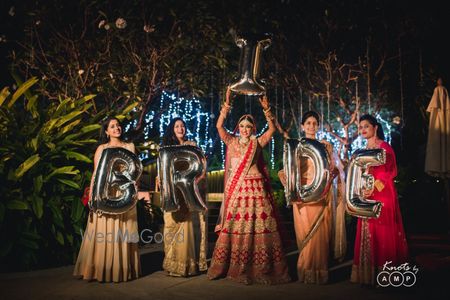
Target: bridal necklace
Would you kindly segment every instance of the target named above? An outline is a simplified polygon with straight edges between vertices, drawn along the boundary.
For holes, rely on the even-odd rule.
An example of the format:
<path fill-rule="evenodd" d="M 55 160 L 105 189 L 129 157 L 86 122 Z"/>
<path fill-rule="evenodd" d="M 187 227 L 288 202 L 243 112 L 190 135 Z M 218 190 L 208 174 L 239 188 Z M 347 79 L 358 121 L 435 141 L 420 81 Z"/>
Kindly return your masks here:
<path fill-rule="evenodd" d="M 250 138 L 248 137 L 239 137 L 238 142 L 238 149 L 241 156 L 244 156 L 247 150 L 248 146 L 250 142 Z"/>
<path fill-rule="evenodd" d="M 239 137 L 239 144 L 245 146 L 247 146 L 249 143 L 250 142 L 250 138 L 248 137 Z"/>

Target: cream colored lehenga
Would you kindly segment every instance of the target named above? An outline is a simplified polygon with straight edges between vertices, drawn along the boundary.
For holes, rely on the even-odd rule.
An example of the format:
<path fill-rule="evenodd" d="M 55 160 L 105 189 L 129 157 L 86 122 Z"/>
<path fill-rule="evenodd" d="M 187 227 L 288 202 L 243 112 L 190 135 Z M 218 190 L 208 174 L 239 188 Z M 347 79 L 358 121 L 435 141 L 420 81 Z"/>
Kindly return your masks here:
<path fill-rule="evenodd" d="M 119 215 L 112 215 L 92 213 L 88 219 L 82 242 L 74 270 L 73 275 L 86 280 L 96 280 L 102 282 L 118 282 L 131 280 L 139 277 L 140 273 L 140 264 L 138 248 L 139 234 L 138 236 L 137 213 L 136 206 L 126 213 Z M 124 149 L 131 150 L 130 143 Z M 102 152 L 106 147 L 104 145 Z"/>
<path fill-rule="evenodd" d="M 164 247 L 165 257 L 163 263 L 163 269 L 167 271 L 172 276 L 187 276 L 194 275 L 207 270 L 206 255 L 207 244 L 206 231 L 206 214 L 202 212 L 192 212 L 188 211 L 186 206 L 183 202 L 182 208 L 176 212 L 168 212 L 164 213 Z"/>
<path fill-rule="evenodd" d="M 180 276 L 184 277 L 194 275 L 207 270 L 207 264 L 206 260 L 207 250 L 207 216 L 206 212 L 190 212 L 187 207 L 185 202 L 181 202 L 180 210 L 173 212 L 164 212 L 164 251 L 165 255 L 163 263 L 163 269 L 167 271 L 171 276 Z M 193 141 L 187 141 L 183 144 L 197 146 Z M 183 199 L 182 193 L 178 193 L 178 198 Z"/>

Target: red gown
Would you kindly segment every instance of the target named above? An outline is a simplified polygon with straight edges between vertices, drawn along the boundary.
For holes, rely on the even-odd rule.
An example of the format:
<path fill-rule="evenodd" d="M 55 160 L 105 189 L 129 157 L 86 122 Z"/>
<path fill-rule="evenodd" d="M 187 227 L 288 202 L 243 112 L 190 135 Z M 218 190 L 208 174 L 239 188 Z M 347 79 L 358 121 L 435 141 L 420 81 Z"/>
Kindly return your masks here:
<path fill-rule="evenodd" d="M 374 284 L 376 272 L 380 271 L 385 263 L 391 261 L 390 266 L 397 266 L 407 261 L 408 255 L 408 249 L 401 216 L 396 190 L 394 184 L 394 179 L 397 174 L 396 160 L 394 151 L 388 143 L 382 142 L 379 147 L 386 150 L 386 163 L 383 165 L 371 167 L 369 173 L 373 175 L 375 180 L 379 180 L 385 186 L 380 191 L 375 188 L 370 198 L 382 202 L 382 208 L 379 218 L 362 219 L 358 218 L 357 230 L 354 251 L 354 260 L 351 277 L 351 281 L 366 284 Z"/>

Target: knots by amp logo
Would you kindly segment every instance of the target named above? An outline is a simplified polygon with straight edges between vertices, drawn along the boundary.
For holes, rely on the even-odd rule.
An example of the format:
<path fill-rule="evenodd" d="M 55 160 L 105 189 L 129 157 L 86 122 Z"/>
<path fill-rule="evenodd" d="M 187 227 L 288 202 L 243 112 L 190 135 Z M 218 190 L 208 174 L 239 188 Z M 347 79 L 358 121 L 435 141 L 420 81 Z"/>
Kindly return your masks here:
<path fill-rule="evenodd" d="M 392 262 L 388 261 L 383 265 L 383 269 L 377 276 L 377 282 L 379 286 L 386 287 L 390 286 L 394 287 L 398 287 L 402 286 L 405 287 L 409 287 L 413 286 L 416 282 L 417 277 L 416 276 L 419 270 L 416 265 L 410 266 L 407 262 L 398 266 L 391 266 Z"/>

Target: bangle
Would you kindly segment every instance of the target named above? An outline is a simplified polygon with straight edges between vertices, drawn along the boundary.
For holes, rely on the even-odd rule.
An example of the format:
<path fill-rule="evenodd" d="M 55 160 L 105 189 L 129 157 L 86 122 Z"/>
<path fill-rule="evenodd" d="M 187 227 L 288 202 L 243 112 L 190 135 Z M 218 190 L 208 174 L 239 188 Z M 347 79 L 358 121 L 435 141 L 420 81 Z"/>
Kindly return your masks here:
<path fill-rule="evenodd" d="M 229 112 L 232 108 L 233 107 L 225 102 L 223 102 L 221 108 L 227 112 Z"/>
<path fill-rule="evenodd" d="M 270 111 L 270 109 L 266 111 L 264 111 L 265 118 L 266 116 L 266 120 L 271 121 L 275 119 L 275 117 L 273 115 Z"/>
<path fill-rule="evenodd" d="M 222 108 L 220 112 L 220 115 L 224 115 L 222 116 L 226 117 L 230 110 L 230 109 L 223 106 L 222 107 Z"/>
<path fill-rule="evenodd" d="M 270 105 L 267 109 L 264 109 L 263 107 L 263 112 L 264 114 L 268 113 L 271 109 Z"/>

